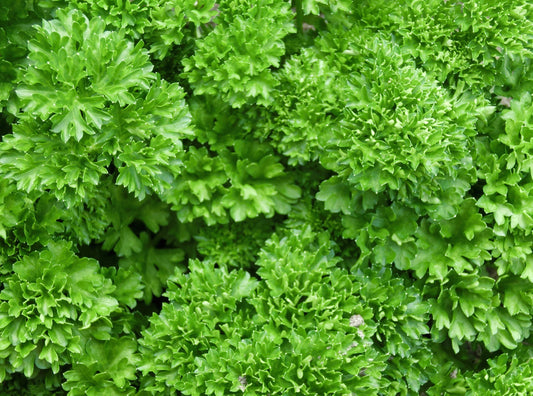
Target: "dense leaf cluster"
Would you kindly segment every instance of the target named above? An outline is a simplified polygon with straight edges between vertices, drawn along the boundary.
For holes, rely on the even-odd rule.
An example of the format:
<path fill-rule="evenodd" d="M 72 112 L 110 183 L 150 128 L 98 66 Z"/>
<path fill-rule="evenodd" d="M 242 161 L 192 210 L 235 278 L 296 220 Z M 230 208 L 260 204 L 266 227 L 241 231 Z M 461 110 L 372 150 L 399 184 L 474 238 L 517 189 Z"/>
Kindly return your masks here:
<path fill-rule="evenodd" d="M 139 0 L 20 0 L 0 3 L 0 393 L 4 395 L 419 395 L 464 394 L 528 395 L 533 387 L 533 248 L 533 6 L 527 0 L 330 0 Z"/>

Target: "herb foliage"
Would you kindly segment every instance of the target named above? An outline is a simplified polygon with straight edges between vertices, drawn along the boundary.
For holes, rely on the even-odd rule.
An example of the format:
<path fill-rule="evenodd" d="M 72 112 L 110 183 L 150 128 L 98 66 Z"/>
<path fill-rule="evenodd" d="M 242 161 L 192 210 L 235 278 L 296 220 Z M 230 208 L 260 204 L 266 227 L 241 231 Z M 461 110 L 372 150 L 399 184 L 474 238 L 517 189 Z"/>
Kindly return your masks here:
<path fill-rule="evenodd" d="M 427 395 L 528 395 L 533 387 L 532 331 L 533 317 L 533 5 L 527 0 L 355 0 L 197 0 L 20 0 L 0 3 L 0 393 L 7 395 Z"/>

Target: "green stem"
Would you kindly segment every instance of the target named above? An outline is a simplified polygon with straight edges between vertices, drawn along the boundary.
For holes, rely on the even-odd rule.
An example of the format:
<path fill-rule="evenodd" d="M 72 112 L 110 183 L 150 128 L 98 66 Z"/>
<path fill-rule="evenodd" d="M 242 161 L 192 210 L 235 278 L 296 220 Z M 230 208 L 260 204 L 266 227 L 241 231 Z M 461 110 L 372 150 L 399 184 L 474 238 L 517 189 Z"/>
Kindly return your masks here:
<path fill-rule="evenodd" d="M 292 0 L 293 6 L 296 10 L 296 20 L 297 30 L 298 34 L 303 34 L 303 16 L 302 1 L 300 0 Z"/>

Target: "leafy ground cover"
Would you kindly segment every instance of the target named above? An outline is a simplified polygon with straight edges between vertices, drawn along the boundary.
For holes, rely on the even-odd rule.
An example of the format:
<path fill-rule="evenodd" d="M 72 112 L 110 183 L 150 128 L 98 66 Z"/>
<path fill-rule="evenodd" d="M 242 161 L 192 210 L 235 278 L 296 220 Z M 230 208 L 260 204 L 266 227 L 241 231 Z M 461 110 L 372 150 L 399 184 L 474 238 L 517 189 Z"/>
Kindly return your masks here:
<path fill-rule="evenodd" d="M 533 5 L 528 0 L 293 0 L 71 0 L 18 0 L 0 3 L 0 393 L 4 395 L 506 395 L 530 395 L 533 389 L 533 234 Z"/>

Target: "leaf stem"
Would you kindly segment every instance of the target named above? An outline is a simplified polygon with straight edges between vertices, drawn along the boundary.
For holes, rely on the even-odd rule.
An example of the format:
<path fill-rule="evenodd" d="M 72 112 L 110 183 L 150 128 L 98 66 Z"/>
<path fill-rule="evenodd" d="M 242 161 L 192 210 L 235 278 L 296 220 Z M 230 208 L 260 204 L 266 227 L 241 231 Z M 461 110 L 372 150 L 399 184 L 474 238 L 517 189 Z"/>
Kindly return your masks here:
<path fill-rule="evenodd" d="M 302 1 L 300 0 L 292 0 L 293 7 L 295 8 L 296 12 L 296 20 L 297 30 L 298 34 L 303 34 L 303 14 Z"/>

